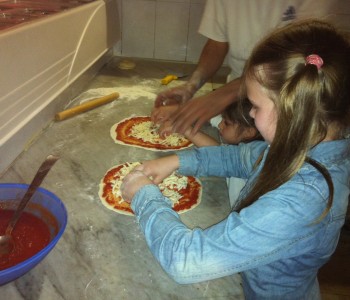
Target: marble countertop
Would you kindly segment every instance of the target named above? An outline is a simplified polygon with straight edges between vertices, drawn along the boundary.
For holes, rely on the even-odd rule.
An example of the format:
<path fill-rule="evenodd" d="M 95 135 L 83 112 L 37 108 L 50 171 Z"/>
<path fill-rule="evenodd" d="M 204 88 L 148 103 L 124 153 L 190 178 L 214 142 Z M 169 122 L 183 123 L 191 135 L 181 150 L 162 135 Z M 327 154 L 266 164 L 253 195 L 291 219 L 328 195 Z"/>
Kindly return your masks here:
<path fill-rule="evenodd" d="M 155 158 L 167 154 L 162 152 L 157 152 L 115 144 L 111 138 L 109 131 L 113 124 L 131 115 L 148 115 L 151 111 L 155 95 L 165 87 L 160 85 L 160 79 L 175 68 L 187 68 L 186 72 L 190 72 L 194 66 L 138 60 L 133 70 L 122 70 L 118 68 L 119 58 L 114 58 L 109 62 L 71 105 L 79 104 L 88 99 L 119 91 L 120 97 L 116 101 L 61 122 L 52 122 L 27 148 L 6 172 L 0 178 L 0 182 L 30 183 L 35 171 L 48 154 L 55 153 L 61 157 L 41 185 L 56 194 L 65 203 L 68 213 L 68 224 L 64 234 L 56 246 L 42 262 L 29 272 L 12 282 L 0 287 L 1 298 L 14 300 L 21 299 L 49 300 L 64 299 L 150 299 L 154 300 L 173 299 L 244 299 L 239 275 L 231 276 L 198 284 L 180 285 L 171 280 L 161 268 L 150 252 L 134 218 L 116 213 L 103 206 L 98 196 L 99 182 L 107 170 L 113 166 L 121 163 Z M 225 180 L 221 178 L 201 178 L 203 185 L 203 194 L 202 203 L 195 209 L 180 215 L 183 222 L 192 228 L 197 227 L 205 228 L 222 220 L 229 212 L 229 205 Z M 205 93 L 215 88 L 214 84 L 208 83 L 198 93 Z M 209 126 L 206 131 L 215 137 L 216 131 Z M 169 87 L 180 83 L 176 81 L 171 83 Z"/>

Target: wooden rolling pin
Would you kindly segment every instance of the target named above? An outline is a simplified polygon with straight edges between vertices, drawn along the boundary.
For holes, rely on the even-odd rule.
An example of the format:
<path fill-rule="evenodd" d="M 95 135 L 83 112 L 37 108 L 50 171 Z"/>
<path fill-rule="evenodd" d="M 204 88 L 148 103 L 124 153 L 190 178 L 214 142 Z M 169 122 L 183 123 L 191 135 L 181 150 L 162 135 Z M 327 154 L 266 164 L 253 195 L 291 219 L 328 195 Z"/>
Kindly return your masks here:
<path fill-rule="evenodd" d="M 69 109 L 63 111 L 56 114 L 55 119 L 58 121 L 64 120 L 86 111 L 93 109 L 97 107 L 108 103 L 111 102 L 119 97 L 119 93 L 116 92 L 99 98 L 94 99 L 82 104 Z"/>

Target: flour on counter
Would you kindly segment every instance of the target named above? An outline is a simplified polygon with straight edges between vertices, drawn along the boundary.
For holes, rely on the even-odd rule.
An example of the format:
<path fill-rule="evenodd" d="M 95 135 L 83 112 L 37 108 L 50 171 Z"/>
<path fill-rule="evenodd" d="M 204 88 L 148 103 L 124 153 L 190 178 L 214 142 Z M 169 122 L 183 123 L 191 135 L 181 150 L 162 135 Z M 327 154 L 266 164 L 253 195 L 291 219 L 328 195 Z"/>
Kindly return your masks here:
<path fill-rule="evenodd" d="M 156 96 L 156 90 L 154 87 L 143 85 L 135 85 L 126 87 L 102 88 L 91 89 L 82 93 L 72 101 L 81 104 L 90 100 L 108 95 L 115 92 L 119 93 L 119 100 L 125 100 L 130 101 L 137 100 L 142 97 L 152 99 L 150 100 L 155 100 Z"/>
<path fill-rule="evenodd" d="M 142 98 L 146 98 L 152 101 L 156 99 L 157 94 L 163 89 L 171 88 L 169 87 L 161 87 L 157 85 L 159 84 L 158 80 L 153 80 L 150 79 L 146 80 L 141 80 L 138 84 L 127 86 L 122 86 L 110 88 L 101 88 L 91 89 L 84 92 L 79 95 L 66 105 L 67 108 L 73 103 L 81 104 L 85 102 L 111 94 L 116 92 L 119 93 L 119 100 L 129 101 L 133 101 Z M 213 87 L 211 83 L 206 83 L 196 92 L 195 97 L 201 96 L 206 94 L 212 91 Z M 172 83 L 172 87 L 183 84 L 180 80 Z"/>

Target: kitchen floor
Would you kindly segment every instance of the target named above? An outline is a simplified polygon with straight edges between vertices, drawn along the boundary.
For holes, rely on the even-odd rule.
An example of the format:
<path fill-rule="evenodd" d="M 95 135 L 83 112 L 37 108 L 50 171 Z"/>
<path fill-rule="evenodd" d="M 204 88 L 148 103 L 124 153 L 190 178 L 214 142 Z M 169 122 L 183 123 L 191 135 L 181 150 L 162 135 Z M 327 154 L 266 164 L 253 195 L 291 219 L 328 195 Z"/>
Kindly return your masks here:
<path fill-rule="evenodd" d="M 113 144 L 109 135 L 109 129 L 115 122 L 132 114 L 150 114 L 156 93 L 163 89 L 180 84 L 180 80 L 163 87 L 160 82 L 161 78 L 172 73 L 191 74 L 195 65 L 137 59 L 131 59 L 135 66 L 125 70 L 125 60 L 117 57 L 109 62 L 91 82 L 87 83 L 85 91 L 72 101 L 71 106 L 81 103 L 92 98 L 100 97 L 116 91 L 121 96 L 112 103 L 61 122 L 52 122 L 26 149 L 7 171 L 0 176 L 0 182 L 29 183 L 35 170 L 46 155 L 53 152 L 62 156 L 42 185 L 56 194 L 65 202 L 69 215 L 68 225 L 65 233 L 55 248 L 42 263 L 21 278 L 0 288 L 1 298 L 17 300 L 28 299 L 150 299 L 154 300 L 173 299 L 244 299 L 239 276 L 215 280 L 207 283 L 184 286 L 179 286 L 167 277 L 151 256 L 145 243 L 133 218 L 116 214 L 108 210 L 100 203 L 97 193 L 99 180 L 107 169 L 118 163 L 148 159 L 161 155 L 149 151 Z M 344 228 L 335 254 L 327 265 L 322 268 L 319 277 L 323 300 L 350 300 L 350 229 Z M 189 227 L 199 226 L 204 228 L 223 219 L 229 212 L 228 199 L 225 181 L 212 178 L 203 178 L 204 198 L 200 206 L 194 210 L 180 216 Z M 223 68 L 214 79 L 201 89 L 199 93 L 207 93 L 223 84 L 228 70 Z M 217 138 L 217 132 L 206 127 L 206 132 Z M 217 198 L 223 199 L 223 203 L 218 203 Z"/>

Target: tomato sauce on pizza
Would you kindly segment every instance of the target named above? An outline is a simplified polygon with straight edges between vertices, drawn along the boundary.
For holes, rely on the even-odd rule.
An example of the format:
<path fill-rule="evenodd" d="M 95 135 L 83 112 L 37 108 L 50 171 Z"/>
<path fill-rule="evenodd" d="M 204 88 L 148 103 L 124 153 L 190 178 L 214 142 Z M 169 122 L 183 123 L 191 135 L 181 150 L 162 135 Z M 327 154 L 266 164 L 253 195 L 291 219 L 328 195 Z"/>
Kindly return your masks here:
<path fill-rule="evenodd" d="M 175 133 L 170 135 L 165 138 L 161 138 L 158 133 L 158 125 L 154 124 L 149 116 L 135 116 L 123 120 L 113 125 L 110 131 L 112 139 L 117 143 L 132 146 L 143 148 L 155 151 L 167 151 L 184 149 L 192 146 L 192 142 L 187 139 L 183 136 Z"/>
<path fill-rule="evenodd" d="M 202 187 L 200 181 L 194 177 L 172 174 L 161 183 L 158 185 L 162 193 L 173 202 L 173 208 L 177 213 L 182 213 L 198 206 L 201 200 Z M 135 167 L 141 163 L 138 162 L 131 163 L 126 163 L 115 166 L 108 170 L 101 180 L 99 188 L 99 196 L 102 202 L 107 208 L 122 214 L 129 215 L 133 215 L 133 212 L 130 206 L 130 204 L 123 200 L 121 195 L 120 188 L 123 178 Z"/>

